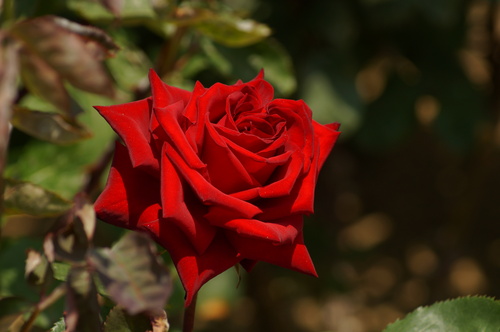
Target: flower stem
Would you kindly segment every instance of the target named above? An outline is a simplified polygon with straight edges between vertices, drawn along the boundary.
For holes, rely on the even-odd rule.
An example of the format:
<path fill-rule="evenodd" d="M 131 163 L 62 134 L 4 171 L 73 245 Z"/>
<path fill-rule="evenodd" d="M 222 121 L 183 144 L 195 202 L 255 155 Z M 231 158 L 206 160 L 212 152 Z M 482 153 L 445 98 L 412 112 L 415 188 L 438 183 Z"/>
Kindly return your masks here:
<path fill-rule="evenodd" d="M 185 309 L 184 313 L 183 332 L 192 332 L 194 327 L 195 314 L 197 298 L 197 294 L 195 294 L 189 306 Z"/>

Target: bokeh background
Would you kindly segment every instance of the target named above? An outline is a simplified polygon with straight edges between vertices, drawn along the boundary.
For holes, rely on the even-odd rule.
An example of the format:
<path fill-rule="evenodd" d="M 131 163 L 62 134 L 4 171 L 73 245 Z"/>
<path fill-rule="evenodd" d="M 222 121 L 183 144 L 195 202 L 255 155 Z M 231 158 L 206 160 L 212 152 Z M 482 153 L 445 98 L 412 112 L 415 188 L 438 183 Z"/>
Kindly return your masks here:
<path fill-rule="evenodd" d="M 179 59 L 185 59 L 165 73 L 167 83 L 188 88 L 197 79 L 207 86 L 218 81 L 233 83 L 239 78 L 249 81 L 263 66 L 278 95 L 305 100 L 313 110 L 316 120 L 322 123 L 341 122 L 341 138 L 321 173 L 316 195 L 316 213 L 306 219 L 305 239 L 320 277 L 316 279 L 260 262 L 250 274 L 229 270 L 204 286 L 199 298 L 196 331 L 221 331 L 362 332 L 381 331 L 388 324 L 419 306 L 450 298 L 474 294 L 500 296 L 500 125 L 500 19 L 498 2 L 481 0 L 221 0 L 183 2 L 181 6 L 213 9 L 252 19 L 267 25 L 273 33 L 264 40 L 244 47 L 235 47 L 213 39 L 196 38 L 199 31 L 184 36 L 178 52 Z M 112 104 L 108 99 L 70 89 L 72 97 L 84 111 L 79 117 L 93 132 L 93 138 L 70 146 L 58 146 L 37 140 L 15 129 L 12 134 L 6 175 L 34 182 L 69 198 L 80 188 L 85 175 L 115 137 L 91 108 L 95 104 Z M 155 67 L 162 56 L 162 45 L 172 37 L 168 31 L 162 34 L 141 21 L 108 22 L 74 1 L 65 3 L 21 0 L 19 16 L 59 15 L 78 22 L 97 26 L 108 32 L 123 49 L 106 64 L 123 91 L 137 88 L 148 67 Z M 40 247 L 40 236 L 52 223 L 17 215 L 4 220 L 0 256 L 0 290 L 2 295 L 20 294 L 35 299 L 37 294 L 23 286 L 24 252 L 28 247 Z M 167 310 L 173 332 L 180 328 L 183 292 L 177 279 L 175 291 Z M 99 223 L 96 243 L 108 246 L 120 236 L 121 230 Z M 20 102 L 37 109 L 47 108 L 43 102 L 25 91 Z M 60 314 L 55 306 L 43 316 L 47 325 Z M 155 1 L 168 7 L 175 2 Z"/>

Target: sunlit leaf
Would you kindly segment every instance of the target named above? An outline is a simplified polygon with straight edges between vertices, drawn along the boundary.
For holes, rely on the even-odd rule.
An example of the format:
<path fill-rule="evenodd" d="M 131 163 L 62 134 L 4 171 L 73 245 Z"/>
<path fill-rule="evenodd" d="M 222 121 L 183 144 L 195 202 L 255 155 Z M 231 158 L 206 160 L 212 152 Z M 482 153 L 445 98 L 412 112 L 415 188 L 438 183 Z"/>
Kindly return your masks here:
<path fill-rule="evenodd" d="M 153 242 L 146 235 L 135 232 L 131 232 L 126 235 L 115 244 L 112 249 L 105 248 L 101 249 L 96 249 L 91 252 L 90 260 L 98 273 L 110 297 L 132 315 L 142 312 L 158 313 L 162 310 L 171 292 L 171 280 L 168 272 L 157 255 Z"/>
<path fill-rule="evenodd" d="M 114 0 L 99 0 L 99 2 L 92 0 L 68 0 L 67 3 L 68 7 L 83 17 L 91 21 L 96 21 L 109 22 L 115 20 L 115 14 L 109 11 L 110 7 L 103 6 L 103 2 L 109 2 Z M 152 5 L 152 1 L 122 0 L 118 0 L 122 2 L 121 9 L 119 17 L 122 24 L 135 24 L 150 20 L 156 16 Z"/>
<path fill-rule="evenodd" d="M 147 316 L 139 314 L 133 316 L 126 313 L 121 307 L 115 306 L 109 313 L 105 321 L 104 326 L 104 332 L 125 332 L 146 331 L 151 330 L 151 324 L 149 319 Z"/>
<path fill-rule="evenodd" d="M 61 262 L 52 262 L 52 264 L 51 264 L 54 274 L 54 279 L 62 281 L 66 281 L 68 276 L 71 265 L 67 263 Z"/>
<path fill-rule="evenodd" d="M 50 330 L 49 332 L 65 332 L 66 330 L 66 325 L 64 321 L 64 319 L 63 317 L 59 319 Z"/>
<path fill-rule="evenodd" d="M 4 203 L 5 213 L 8 215 L 21 214 L 25 214 L 42 217 L 47 216 L 57 216 L 62 214 L 70 208 L 72 204 L 55 193 L 54 193 L 32 183 L 6 179 L 6 184 L 4 194 Z"/>
<path fill-rule="evenodd" d="M 92 135 L 86 128 L 74 121 L 69 121 L 58 113 L 51 113 L 31 110 L 23 107 L 15 107 L 11 122 L 16 128 L 39 139 L 58 144 L 71 144 L 90 137 Z"/>
<path fill-rule="evenodd" d="M 104 43 L 96 42 L 96 38 L 89 38 L 89 28 L 77 24 L 55 16 L 43 16 L 18 23 L 11 28 L 11 33 L 23 41 L 26 47 L 37 55 L 64 78 L 76 87 L 83 90 L 112 97 L 114 93 L 113 83 L 102 63 L 103 58 L 108 54 L 109 49 Z M 94 34 L 97 29 L 91 28 Z"/>
<path fill-rule="evenodd" d="M 401 320 L 389 325 L 383 332 L 405 332 L 420 331 L 431 332 L 454 331 L 458 332 L 479 331 L 497 331 L 500 324 L 500 303 L 490 298 L 484 297 L 466 297 L 437 303 L 427 307 L 423 307 L 419 308 Z"/>
<path fill-rule="evenodd" d="M 66 304 L 66 313 L 65 320 L 67 332 L 92 332 L 101 331 L 100 308 L 97 299 L 97 291 L 91 273 L 84 267 L 73 267 L 68 276 L 68 290 Z"/>
<path fill-rule="evenodd" d="M 266 25 L 250 19 L 243 19 L 235 16 L 219 15 L 215 15 L 207 19 L 203 20 L 195 25 L 196 29 L 203 34 L 217 42 L 230 47 L 241 47 L 253 44 L 267 37 L 271 34 L 271 29 Z"/>

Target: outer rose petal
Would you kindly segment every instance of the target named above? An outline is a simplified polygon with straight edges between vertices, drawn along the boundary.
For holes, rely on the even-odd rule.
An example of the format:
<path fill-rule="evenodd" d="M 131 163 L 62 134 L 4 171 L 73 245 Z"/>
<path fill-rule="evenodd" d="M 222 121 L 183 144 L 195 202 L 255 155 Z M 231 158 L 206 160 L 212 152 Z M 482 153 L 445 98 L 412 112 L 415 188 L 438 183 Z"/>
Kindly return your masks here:
<path fill-rule="evenodd" d="M 133 167 L 126 148 L 118 142 L 115 149 L 115 154 L 107 184 L 104 190 L 95 203 L 95 210 L 99 219 L 118 226 L 133 229 L 140 229 L 145 224 L 158 223 L 159 215 L 161 209 L 160 202 L 160 188 L 158 180 L 145 172 Z"/>
<path fill-rule="evenodd" d="M 124 104 L 109 106 L 95 106 L 96 110 L 102 115 L 114 130 L 123 140 L 127 146 L 134 167 L 143 166 L 154 171 L 158 171 L 159 165 L 156 155 L 156 151 L 152 151 L 150 127 L 151 110 L 151 98 L 141 100 Z"/>
<path fill-rule="evenodd" d="M 317 276 L 315 269 L 309 254 L 303 242 L 302 231 L 297 237 L 294 243 L 287 245 L 276 245 L 270 242 L 250 238 L 242 237 L 228 231 L 226 232 L 226 236 L 231 243 L 241 255 L 246 259 L 261 261 L 263 261 L 300 272 L 314 276 Z"/>
<path fill-rule="evenodd" d="M 318 142 L 319 146 L 318 165 L 318 173 L 321 168 L 326 160 L 338 138 L 341 133 L 337 130 L 341 127 L 339 123 L 335 123 L 324 125 L 322 125 L 313 120 L 314 132 L 315 137 Z"/>
<path fill-rule="evenodd" d="M 212 243 L 202 255 L 198 255 L 196 251 L 189 243 L 188 239 L 185 238 L 184 233 L 178 230 L 174 224 L 161 222 L 160 224 L 154 222 L 151 226 L 151 232 L 158 243 L 164 247 L 170 254 L 178 272 L 182 283 L 186 291 L 186 297 L 185 306 L 187 307 L 191 302 L 193 297 L 204 283 L 238 263 L 242 258 L 222 234 L 218 234 Z"/>
<path fill-rule="evenodd" d="M 190 98 L 191 92 L 165 84 L 159 77 L 154 70 L 151 69 L 149 72 L 149 79 L 150 81 L 153 100 L 153 107 L 158 108 L 166 107 L 179 101 L 182 101 L 185 106 Z"/>

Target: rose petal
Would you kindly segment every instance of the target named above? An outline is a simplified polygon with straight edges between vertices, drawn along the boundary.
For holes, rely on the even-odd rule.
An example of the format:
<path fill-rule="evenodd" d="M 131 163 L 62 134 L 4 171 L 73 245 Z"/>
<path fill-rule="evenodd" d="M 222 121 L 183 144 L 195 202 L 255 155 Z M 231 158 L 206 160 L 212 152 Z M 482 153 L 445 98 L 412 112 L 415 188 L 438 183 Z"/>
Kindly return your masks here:
<path fill-rule="evenodd" d="M 302 233 L 298 235 L 294 243 L 287 245 L 276 245 L 270 242 L 246 237 L 242 237 L 235 233 L 227 231 L 226 236 L 231 244 L 240 253 L 243 258 L 248 259 L 267 262 L 273 264 L 317 277 L 317 274 L 307 249 L 304 244 L 303 240 Z"/>
<path fill-rule="evenodd" d="M 215 83 L 214 85 L 209 88 L 199 97 L 197 106 L 199 110 L 203 110 L 207 114 L 209 115 L 209 121 L 213 123 L 217 123 L 226 113 L 226 109 L 227 97 L 232 93 L 241 89 L 241 87 L 235 86 L 230 86 L 219 83 Z"/>
<path fill-rule="evenodd" d="M 318 172 L 322 167 L 323 165 L 334 146 L 340 134 L 341 133 L 337 130 L 341 127 L 339 123 L 334 123 L 326 125 L 322 125 L 313 120 L 314 133 L 315 137 L 318 142 L 319 146 L 318 165 Z"/>
<path fill-rule="evenodd" d="M 116 143 L 115 154 L 106 186 L 104 190 L 95 202 L 95 210 L 99 219 L 118 226 L 133 229 L 141 228 L 145 224 L 149 224 L 153 222 L 158 222 L 161 207 L 160 188 L 158 180 L 140 169 L 133 167 L 127 150 L 121 143 Z"/>
<path fill-rule="evenodd" d="M 150 69 L 149 73 L 149 77 L 151 88 L 153 103 L 153 107 L 157 108 L 161 108 L 166 107 L 179 101 L 182 101 L 183 105 L 186 105 L 189 100 L 191 96 L 191 92 L 165 84 L 153 69 Z"/>
<path fill-rule="evenodd" d="M 222 220 L 211 220 L 211 224 L 230 230 L 243 237 L 247 237 L 271 242 L 277 245 L 292 244 L 300 232 L 302 231 L 303 217 L 295 215 L 296 216 L 290 216 L 270 222 L 265 222 L 254 219 L 231 219 L 226 221 Z"/>
<path fill-rule="evenodd" d="M 286 119 L 287 135 L 289 139 L 288 146 L 294 145 L 301 150 L 304 156 L 304 171 L 307 172 L 309 168 L 312 159 L 313 147 L 313 142 L 314 138 L 313 133 L 312 116 L 312 112 L 308 106 L 301 100 L 295 101 L 296 100 L 276 99 L 271 102 L 268 106 L 269 114 L 277 114 Z"/>
<path fill-rule="evenodd" d="M 204 218 L 202 214 L 206 213 L 203 204 L 196 199 L 189 189 L 183 186 L 175 168 L 164 151 L 162 156 L 161 183 L 161 187 L 163 215 L 166 221 L 175 223 L 183 232 L 197 251 L 198 254 L 203 254 L 214 239 L 217 230 L 208 223 Z"/>
<path fill-rule="evenodd" d="M 183 118 L 182 112 L 183 112 L 183 101 L 179 101 L 166 107 L 159 108 L 155 107 L 153 109 L 157 119 L 165 134 L 163 140 L 174 146 L 191 168 L 197 169 L 201 172 L 205 172 L 206 165 L 201 161 L 196 152 L 188 141 L 182 128 L 179 122 L 179 118 Z"/>
<path fill-rule="evenodd" d="M 169 158 L 178 171 L 191 187 L 193 191 L 201 201 L 207 205 L 215 205 L 224 210 L 233 211 L 243 218 L 251 218 L 262 211 L 254 205 L 248 202 L 242 201 L 225 194 L 215 187 L 197 171 L 189 167 L 175 149 L 171 145 L 166 145 L 165 153 Z"/>
<path fill-rule="evenodd" d="M 151 224 L 151 234 L 158 234 L 153 238 L 168 251 L 175 265 L 182 283 L 186 292 L 185 307 L 189 306 L 195 294 L 197 293 L 201 286 L 214 277 L 235 265 L 241 260 L 241 257 L 227 240 L 223 234 L 218 234 L 204 253 L 199 255 L 186 238 L 184 234 L 174 224 L 161 222 Z"/>
<path fill-rule="evenodd" d="M 241 161 L 228 147 L 225 141 L 219 135 L 210 122 L 205 125 L 207 129 L 201 158 L 206 163 L 210 179 L 211 184 L 223 192 L 228 194 L 260 185 L 249 173 Z"/>
<path fill-rule="evenodd" d="M 256 91 L 256 95 L 258 95 L 264 105 L 270 103 L 274 96 L 274 90 L 273 86 L 266 81 L 264 79 L 264 72 L 262 69 L 257 76 L 252 80 L 246 84 L 253 87 Z"/>
<path fill-rule="evenodd" d="M 289 151 L 289 155 L 290 157 L 286 165 L 279 168 L 277 173 L 273 174 L 272 180 L 269 180 L 270 184 L 263 187 L 259 190 L 260 197 L 265 198 L 271 198 L 284 196 L 288 196 L 294 187 L 297 180 L 303 169 L 303 157 L 299 152 L 292 153 L 294 152 Z"/>
<path fill-rule="evenodd" d="M 277 167 L 287 164 L 290 160 L 291 152 L 287 152 L 268 158 L 259 155 L 245 149 L 237 145 L 230 141 L 226 141 L 227 145 L 232 149 L 230 149 L 235 156 L 241 163 L 250 175 L 257 180 L 260 185 L 267 183 L 269 178 L 274 172 Z"/>
<path fill-rule="evenodd" d="M 150 128 L 151 106 L 151 98 L 141 100 L 124 104 L 109 106 L 95 106 L 95 108 L 106 120 L 114 130 L 122 139 L 127 147 L 134 167 L 144 167 L 148 169 L 153 173 L 158 171 L 159 167 L 157 156 L 158 151 L 152 150 Z"/>

